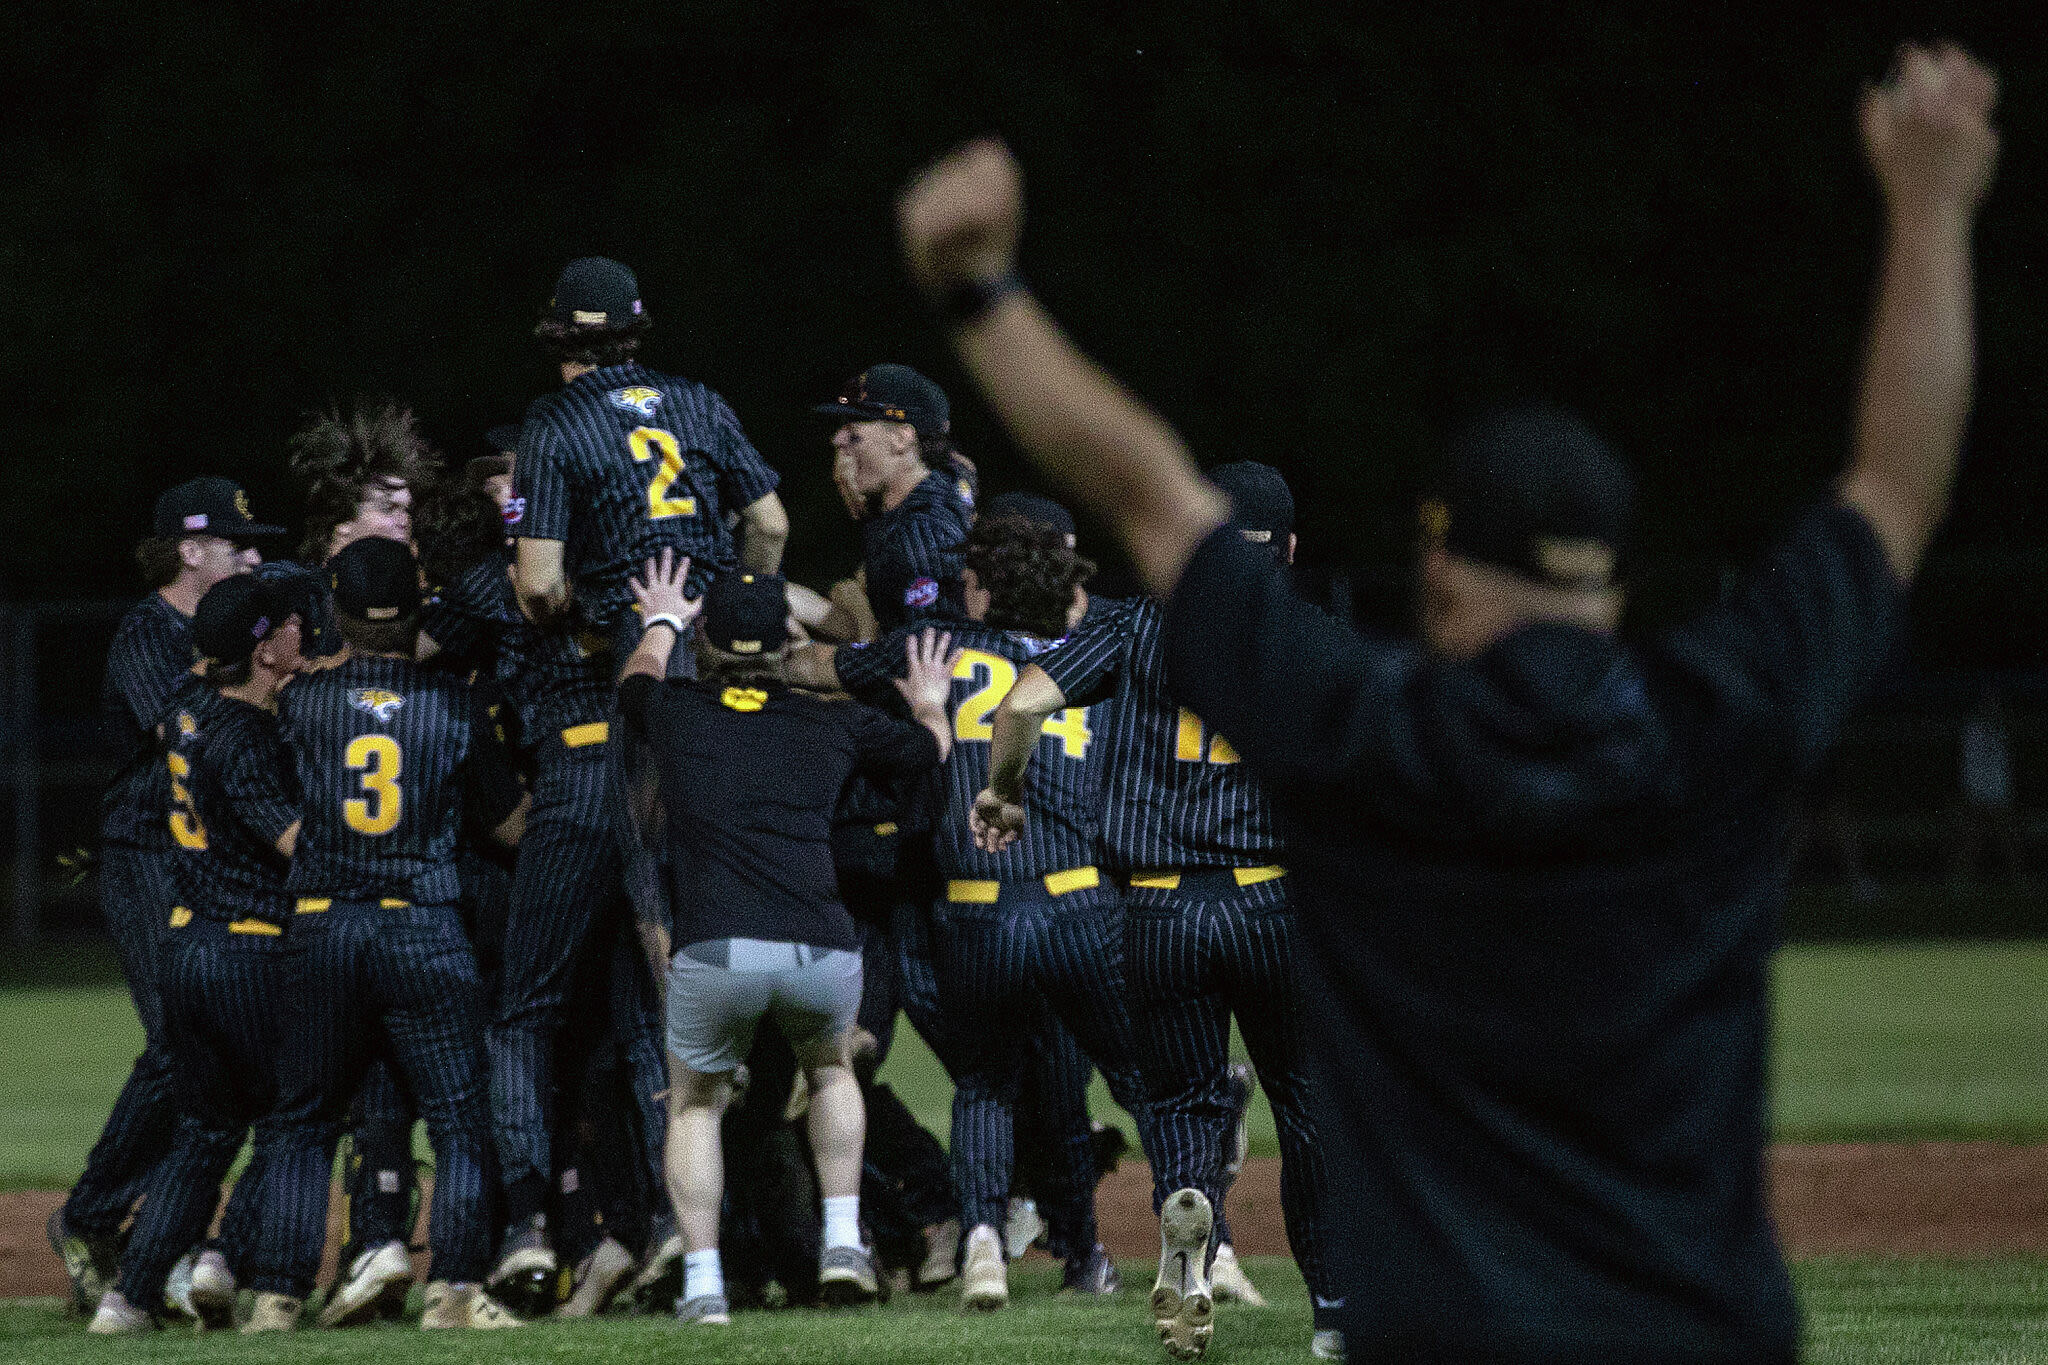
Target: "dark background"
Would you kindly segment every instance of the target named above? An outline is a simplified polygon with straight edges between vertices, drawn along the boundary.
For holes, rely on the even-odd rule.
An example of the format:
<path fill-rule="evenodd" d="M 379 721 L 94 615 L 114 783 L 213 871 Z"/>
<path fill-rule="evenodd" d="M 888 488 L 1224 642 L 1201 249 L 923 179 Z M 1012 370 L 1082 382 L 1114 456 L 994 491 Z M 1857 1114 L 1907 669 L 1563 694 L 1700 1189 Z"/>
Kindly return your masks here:
<path fill-rule="evenodd" d="M 2040 377 L 2048 365 L 2041 26 L 2028 5 L 1684 6 L 1436 6 L 1377 16 L 1363 6 L 1157 3 L 1000 5 L 717 3 L 378 8 L 110 1 L 12 7 L 0 30 L 0 272 L 8 307 L 0 470 L 10 512 L 0 546 L 0 594 L 19 600 L 135 592 L 128 552 L 159 489 L 201 471 L 243 479 L 262 517 L 298 522 L 282 442 L 308 409 L 363 391 L 399 395 L 458 458 L 553 381 L 526 335 L 564 259 L 600 251 L 636 266 L 657 327 L 646 358 L 720 389 L 787 482 L 793 573 L 818 581 L 848 568 L 855 543 L 826 481 L 824 431 L 803 413 L 857 368 L 886 357 L 925 367 L 959 397 L 956 427 L 996 491 L 1026 478 L 903 282 L 891 239 L 891 197 L 914 168 L 967 134 L 995 129 L 1012 141 L 1028 173 L 1027 273 L 1076 337 L 1174 420 L 1205 459 L 1260 457 L 1294 480 L 1310 568 L 1362 566 L 1369 616 L 1396 613 L 1415 480 L 1446 426 L 1485 402 L 1537 395 L 1577 403 L 1634 458 L 1645 487 L 1641 594 L 1651 616 L 1698 598 L 1841 464 L 1875 244 L 1875 195 L 1855 144 L 1852 100 L 1903 35 L 1956 34 L 2004 72 L 2006 157 L 1981 233 L 1982 396 L 1954 517 L 1923 583 L 1917 655 L 1939 667 L 2037 667 L 2048 622 Z"/>

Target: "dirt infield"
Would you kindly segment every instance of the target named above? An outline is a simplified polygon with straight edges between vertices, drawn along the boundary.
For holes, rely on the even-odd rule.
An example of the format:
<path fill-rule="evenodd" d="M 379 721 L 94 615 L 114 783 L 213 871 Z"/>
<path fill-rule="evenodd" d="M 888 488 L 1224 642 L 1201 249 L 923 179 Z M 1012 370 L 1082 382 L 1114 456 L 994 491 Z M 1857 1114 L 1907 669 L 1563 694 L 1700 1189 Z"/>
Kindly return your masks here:
<path fill-rule="evenodd" d="M 1773 1149 L 1770 1159 L 1773 1205 L 1785 1243 L 1794 1256 L 1838 1254 L 1981 1255 L 2048 1252 L 2048 1145 L 2023 1146 L 1992 1143 L 1786 1145 Z M 67 1291 L 62 1266 L 45 1241 L 45 1221 L 63 1197 L 57 1192 L 0 1193 L 0 1297 L 61 1294 Z M 1280 1208 L 1277 1159 L 1257 1158 L 1249 1161 L 1226 1206 L 1238 1248 L 1244 1254 L 1287 1253 Z M 1103 1239 L 1118 1256 L 1155 1255 L 1158 1234 L 1151 1214 L 1149 1173 L 1142 1164 L 1127 1162 L 1098 1192 Z M 335 1228 L 330 1228 L 329 1256 L 331 1269 Z"/>

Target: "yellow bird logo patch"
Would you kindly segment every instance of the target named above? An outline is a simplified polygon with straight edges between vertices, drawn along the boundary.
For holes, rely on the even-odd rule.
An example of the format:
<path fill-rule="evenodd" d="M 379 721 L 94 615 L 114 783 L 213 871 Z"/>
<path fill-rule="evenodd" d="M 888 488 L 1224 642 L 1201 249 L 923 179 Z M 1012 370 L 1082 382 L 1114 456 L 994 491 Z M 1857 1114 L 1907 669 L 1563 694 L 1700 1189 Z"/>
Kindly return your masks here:
<path fill-rule="evenodd" d="M 726 687 L 720 696 L 721 703 L 729 708 L 742 713 L 758 712 L 764 707 L 768 695 L 763 690 L 752 688 Z"/>
<path fill-rule="evenodd" d="M 621 409 L 634 412 L 645 418 L 653 418 L 662 400 L 662 394 L 658 389 L 646 386 L 632 386 L 608 392 L 607 396 L 610 402 Z"/>
<path fill-rule="evenodd" d="M 352 705 L 375 716 L 379 722 L 388 722 L 393 714 L 403 705 L 404 699 L 401 695 L 384 689 L 355 689 L 349 699 Z"/>

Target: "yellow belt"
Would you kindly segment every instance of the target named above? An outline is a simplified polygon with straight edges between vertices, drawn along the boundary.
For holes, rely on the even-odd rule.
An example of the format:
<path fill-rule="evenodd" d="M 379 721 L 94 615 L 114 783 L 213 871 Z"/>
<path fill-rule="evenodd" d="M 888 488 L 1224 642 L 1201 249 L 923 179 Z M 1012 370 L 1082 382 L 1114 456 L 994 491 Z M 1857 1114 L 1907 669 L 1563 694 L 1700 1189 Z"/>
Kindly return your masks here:
<path fill-rule="evenodd" d="M 1062 896 L 1076 891 L 1098 887 L 1102 883 L 1098 868 L 1091 865 L 1062 871 L 1044 876 L 1043 883 L 1048 893 L 1054 896 Z M 968 904 L 994 904 L 1000 899 L 1002 883 L 996 880 L 949 880 L 947 888 L 947 898 L 950 902 Z"/>
<path fill-rule="evenodd" d="M 256 918 L 246 918 L 231 922 L 228 926 L 228 932 L 235 934 L 270 936 L 281 936 L 284 932 L 278 925 Z"/>
<path fill-rule="evenodd" d="M 584 747 L 606 743 L 608 739 L 609 729 L 608 722 L 598 721 L 565 728 L 561 733 L 561 737 L 566 747 L 573 748 Z"/>
<path fill-rule="evenodd" d="M 330 910 L 333 903 L 332 898 L 300 898 L 295 905 L 295 913 L 300 914 L 320 913 Z M 389 909 L 409 908 L 410 902 L 400 899 L 386 898 L 379 901 L 380 908 Z"/>
<path fill-rule="evenodd" d="M 1133 873 L 1129 879 L 1129 886 L 1159 889 L 1179 889 L 1183 875 L 1181 871 L 1147 870 Z M 1238 887 L 1244 887 L 1284 877 L 1287 869 L 1277 864 L 1255 867 L 1241 867 L 1229 869 Z"/>
<path fill-rule="evenodd" d="M 169 923 L 170 928 L 182 928 L 190 924 L 194 916 L 192 911 L 188 907 L 180 906 L 175 906 L 170 910 Z"/>

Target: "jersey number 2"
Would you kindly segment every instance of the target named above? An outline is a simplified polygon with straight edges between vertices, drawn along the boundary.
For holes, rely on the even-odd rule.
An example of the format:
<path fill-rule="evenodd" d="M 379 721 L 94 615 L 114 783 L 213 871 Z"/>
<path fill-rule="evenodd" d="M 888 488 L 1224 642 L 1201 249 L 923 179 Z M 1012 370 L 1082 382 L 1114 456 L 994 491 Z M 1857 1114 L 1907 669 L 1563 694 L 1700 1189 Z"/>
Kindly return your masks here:
<path fill-rule="evenodd" d="M 695 498 L 670 496 L 683 471 L 683 460 L 680 442 L 674 434 L 661 428 L 639 427 L 629 433 L 627 440 L 632 457 L 637 464 L 659 459 L 658 467 L 648 487 L 649 516 L 650 520 L 695 515 Z"/>
<path fill-rule="evenodd" d="M 1017 681 L 1018 671 L 1013 662 L 996 655 L 970 649 L 963 652 L 952 673 L 957 680 L 973 681 L 981 674 L 984 682 L 958 705 L 955 716 L 955 738 L 964 742 L 991 742 L 994 734 L 990 716 Z M 1087 728 L 1085 708 L 1069 707 L 1044 721 L 1041 732 L 1061 739 L 1065 756 L 1078 759 L 1084 757 L 1093 733 Z"/>
<path fill-rule="evenodd" d="M 366 797 L 346 800 L 343 809 L 345 822 L 352 831 L 368 836 L 386 835 L 397 826 L 401 817 L 402 793 L 396 782 L 402 767 L 402 753 L 395 739 L 382 734 L 366 734 L 352 740 L 345 751 L 345 764 L 348 769 L 362 772 L 360 783 Z"/>

